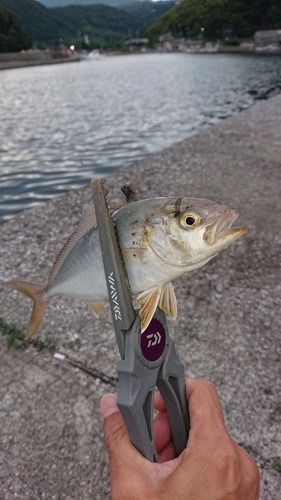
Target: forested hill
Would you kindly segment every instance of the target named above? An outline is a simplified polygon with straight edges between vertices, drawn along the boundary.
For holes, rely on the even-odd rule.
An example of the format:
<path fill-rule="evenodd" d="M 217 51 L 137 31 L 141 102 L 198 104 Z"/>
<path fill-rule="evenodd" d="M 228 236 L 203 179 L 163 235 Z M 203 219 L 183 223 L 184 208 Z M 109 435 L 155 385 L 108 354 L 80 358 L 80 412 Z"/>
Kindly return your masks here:
<path fill-rule="evenodd" d="M 87 33 L 90 39 L 96 39 L 103 36 L 105 41 L 123 40 L 142 35 L 149 24 L 159 17 L 170 8 L 175 5 L 175 1 L 160 1 L 155 3 L 151 1 L 141 1 L 128 3 L 116 8 L 104 4 L 83 6 L 77 5 L 72 5 L 50 9 L 47 10 L 54 15 L 56 19 L 63 19 L 73 34 L 79 30 L 82 33 Z"/>
<path fill-rule="evenodd" d="M 130 14 L 132 14 L 136 16 L 141 24 L 142 24 L 142 28 L 147 26 L 152 23 L 155 19 L 159 18 L 162 14 L 172 8 L 176 4 L 176 0 L 169 0 L 153 2 L 151 1 L 143 0 L 141 1 L 135 1 L 121 4 L 119 8 Z"/>
<path fill-rule="evenodd" d="M 19 20 L 23 29 L 31 38 L 33 42 L 41 42 L 50 39 L 49 33 L 56 38 L 59 37 L 60 28 L 63 24 L 57 22 L 49 10 L 40 3 L 35 0 L 0 0 L 0 6 L 4 7 L 15 13 Z"/>
<path fill-rule="evenodd" d="M 70 5 L 63 7 L 47 8 L 37 0 L 0 0 L 0 6 L 12 11 L 18 18 L 23 31 L 29 36 L 35 46 L 44 47 L 49 46 L 60 40 L 67 44 L 72 44 L 79 48 L 83 46 L 86 34 L 92 47 L 97 46 L 110 47 L 122 45 L 129 38 L 148 35 L 151 44 L 157 42 L 160 35 L 169 31 L 176 37 L 195 38 L 202 37 L 206 40 L 230 38 L 251 38 L 256 30 L 281 28 L 281 0 L 183 0 L 175 5 L 175 0 L 154 2 L 148 0 L 126 3 L 118 8 L 103 4 L 79 5 Z"/>
<path fill-rule="evenodd" d="M 87 34 L 90 40 L 100 44 L 104 44 L 117 43 L 124 40 L 128 36 L 128 32 L 134 32 L 139 29 L 139 23 L 137 18 L 121 10 L 104 5 L 72 6 L 48 9 L 36 0 L 0 0 L 0 6 L 8 8 L 16 14 L 19 19 L 24 30 L 31 38 L 35 44 L 50 45 L 56 41 L 61 40 L 67 44 L 75 44 Z"/>
<path fill-rule="evenodd" d="M 16 15 L 8 10 L 4 8 L 0 7 L 0 52 L 14 52 L 25 49 L 29 49 L 32 44 L 31 40 L 23 31 L 19 21 Z"/>
<path fill-rule="evenodd" d="M 90 41 L 104 45 L 119 43 L 123 42 L 140 29 L 140 21 L 134 16 L 116 8 L 100 4 L 101 5 L 81 6 L 72 5 L 65 7 L 61 7 L 50 9 L 56 21 L 63 20 L 64 24 L 60 31 L 60 36 L 65 42 L 77 45 L 77 38 L 87 35 Z"/>
<path fill-rule="evenodd" d="M 73 44 L 78 47 L 83 41 L 84 35 L 87 35 L 92 45 L 94 44 L 106 46 L 123 43 L 129 38 L 143 35 L 145 27 L 176 3 L 173 1 L 160 1 L 155 4 L 151 1 L 135 2 L 123 5 L 122 9 L 99 4 L 87 5 L 70 5 L 65 7 L 47 8 L 38 1 L 34 0 L 0 0 L 0 6 L 5 7 L 16 14 L 24 30 L 35 44 L 44 47 L 52 44 L 56 41 L 62 39 L 65 44 Z"/>
<path fill-rule="evenodd" d="M 196 38 L 203 35 L 205 39 L 222 39 L 226 37 L 249 38 L 258 30 L 265 29 L 281 29 L 281 0 L 182 0 L 182 1 L 160 17 L 153 25 L 148 28 L 147 33 L 151 41 L 156 42 L 161 35 L 169 31 L 175 36 L 182 36 L 186 38 Z"/>

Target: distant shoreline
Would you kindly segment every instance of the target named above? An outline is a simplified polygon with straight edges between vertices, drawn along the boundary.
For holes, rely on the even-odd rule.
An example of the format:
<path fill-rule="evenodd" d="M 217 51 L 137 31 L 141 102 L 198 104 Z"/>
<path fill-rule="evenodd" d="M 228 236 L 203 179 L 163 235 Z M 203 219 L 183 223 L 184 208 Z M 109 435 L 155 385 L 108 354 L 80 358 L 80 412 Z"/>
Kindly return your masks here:
<path fill-rule="evenodd" d="M 44 65 L 64 63 L 77 62 L 82 59 L 77 54 L 65 57 L 55 57 L 48 51 L 26 51 L 28 52 L 6 53 L 0 53 L 0 70 L 3 70 L 17 68 L 32 66 Z"/>
<path fill-rule="evenodd" d="M 0 70 L 12 69 L 17 68 L 33 66 L 56 64 L 65 63 L 78 62 L 86 59 L 79 54 L 75 54 L 68 56 L 54 57 L 50 51 L 29 50 L 31 51 L 12 53 L 0 53 Z M 224 47 L 219 50 L 213 52 L 205 51 L 187 52 L 186 53 L 199 54 L 225 54 L 229 53 L 232 54 L 237 53 L 241 54 L 264 55 L 281 55 L 281 52 L 268 52 L 264 51 L 260 52 L 256 52 L 251 50 L 242 50 L 237 47 Z M 108 56 L 145 54 L 142 52 L 135 51 L 127 53 L 117 52 L 109 52 L 105 54 Z M 160 52 L 158 54 L 169 53 L 184 53 L 186 52 Z M 145 53 L 155 53 L 155 51 Z"/>

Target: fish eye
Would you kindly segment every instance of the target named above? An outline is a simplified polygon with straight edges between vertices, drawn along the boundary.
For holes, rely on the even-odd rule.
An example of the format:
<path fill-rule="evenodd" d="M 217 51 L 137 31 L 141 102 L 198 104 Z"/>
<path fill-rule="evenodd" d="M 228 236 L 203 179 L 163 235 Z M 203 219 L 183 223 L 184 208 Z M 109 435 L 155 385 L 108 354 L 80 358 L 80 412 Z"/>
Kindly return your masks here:
<path fill-rule="evenodd" d="M 193 229 L 199 226 L 201 222 L 201 217 L 198 213 L 194 212 L 186 211 L 179 215 L 179 222 L 181 226 L 185 229 Z"/>

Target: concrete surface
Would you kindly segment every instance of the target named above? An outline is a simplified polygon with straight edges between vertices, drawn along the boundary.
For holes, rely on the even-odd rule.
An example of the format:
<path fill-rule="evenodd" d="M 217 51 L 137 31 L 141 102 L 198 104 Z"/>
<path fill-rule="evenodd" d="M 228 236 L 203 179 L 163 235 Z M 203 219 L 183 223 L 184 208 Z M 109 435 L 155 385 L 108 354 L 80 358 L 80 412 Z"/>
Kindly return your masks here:
<path fill-rule="evenodd" d="M 255 458 L 261 469 L 261 500 L 281 500 L 281 474 L 276 464 L 281 460 L 281 376 L 280 357 L 281 352 L 280 215 L 281 163 L 281 95 L 255 106 L 163 151 L 152 155 L 108 177 L 109 197 L 113 203 L 122 200 L 121 185 L 128 180 L 134 180 L 139 198 L 160 195 L 205 197 L 226 203 L 240 211 L 242 224 L 247 224 L 250 230 L 244 237 L 203 268 L 177 280 L 175 286 L 178 303 L 178 320 L 169 322 L 178 351 L 189 375 L 213 380 L 218 388 L 228 429 L 234 438 Z M 116 389 L 116 364 L 118 356 L 108 308 L 97 321 L 83 303 L 62 298 L 53 301 L 47 312 L 37 335 L 55 340 L 57 352 L 65 354 L 65 360 L 56 359 L 49 351 L 38 352 L 31 346 L 25 351 L 7 350 L 5 337 L 0 336 L 1 356 L 0 499 L 106 500 L 110 498 L 108 461 L 103 443 L 99 404 L 102 394 Z M 2 282 L 15 278 L 44 284 L 56 254 L 79 220 L 83 204 L 91 200 L 91 189 L 87 186 L 17 216 L 0 229 L 0 273 Z M 30 300 L 1 286 L 0 290 L 1 306 L 0 316 L 20 326 L 27 323 L 31 306 Z"/>
<path fill-rule="evenodd" d="M 80 58 L 78 55 L 74 54 L 68 57 L 54 57 L 52 53 L 48 50 L 45 51 L 41 50 L 30 50 L 22 52 L 0 53 L 0 70 L 23 67 L 32 66 L 63 63 L 70 62 L 76 62 L 80 60 Z"/>

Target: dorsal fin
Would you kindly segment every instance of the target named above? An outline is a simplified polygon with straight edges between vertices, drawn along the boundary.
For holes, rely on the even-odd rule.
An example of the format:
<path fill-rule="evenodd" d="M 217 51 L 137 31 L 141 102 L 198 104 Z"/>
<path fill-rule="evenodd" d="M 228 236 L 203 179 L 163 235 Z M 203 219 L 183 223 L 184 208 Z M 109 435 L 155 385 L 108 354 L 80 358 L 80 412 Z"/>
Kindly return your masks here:
<path fill-rule="evenodd" d="M 49 276 L 48 283 L 49 284 L 54 280 L 58 273 L 62 265 L 67 257 L 75 246 L 84 235 L 96 225 L 96 219 L 95 210 L 93 205 L 84 205 L 82 216 L 78 225 L 75 230 L 68 239 L 62 248 L 56 259 L 52 269 Z"/>

